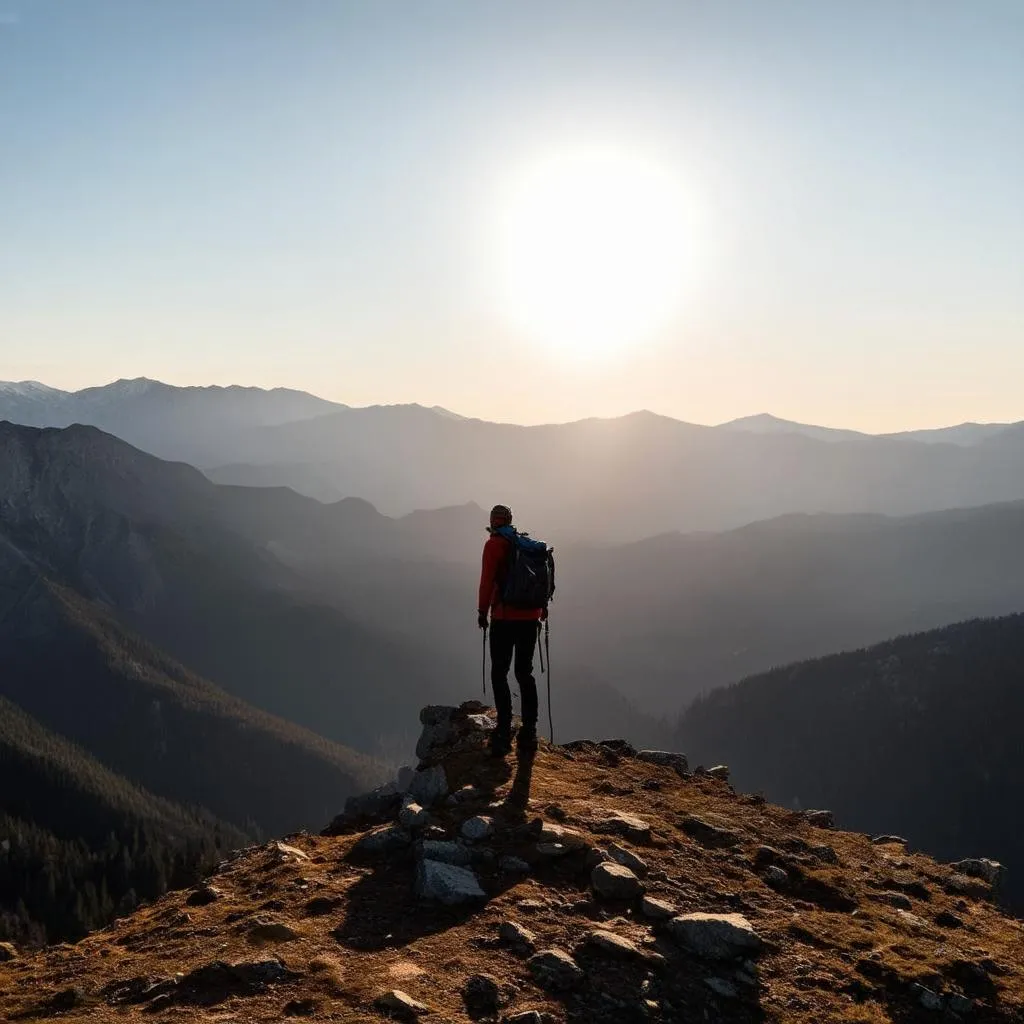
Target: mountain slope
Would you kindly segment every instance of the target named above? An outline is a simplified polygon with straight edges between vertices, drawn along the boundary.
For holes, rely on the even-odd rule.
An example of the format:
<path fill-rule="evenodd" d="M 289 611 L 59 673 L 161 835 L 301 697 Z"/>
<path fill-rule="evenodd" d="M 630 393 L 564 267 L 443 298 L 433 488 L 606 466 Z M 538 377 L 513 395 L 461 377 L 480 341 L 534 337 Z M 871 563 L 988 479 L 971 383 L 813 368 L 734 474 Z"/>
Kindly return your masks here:
<path fill-rule="evenodd" d="M 366 785 L 380 770 L 369 760 L 241 702 L 210 685 L 124 629 L 104 611 L 72 591 L 36 577 L 0 626 L 0 692 L 54 731 L 84 747 L 115 772 L 171 800 L 208 809 L 216 816 L 239 825 L 277 831 L 316 823 L 348 794 Z"/>
<path fill-rule="evenodd" d="M 354 824 L 334 835 L 295 837 L 284 851 L 277 843 L 242 852 L 213 876 L 213 901 L 194 907 L 185 893 L 175 893 L 67 949 L 53 949 L 0 965 L 0 1002 L 16 1020 L 61 1011 L 63 1020 L 148 1021 L 157 1013 L 188 1024 L 212 1019 L 274 1021 L 297 1015 L 351 1022 L 386 1018 L 613 1024 L 701 1020 L 780 1024 L 902 1024 L 964 1014 L 983 1024 L 1014 1024 L 1024 1011 L 1024 931 L 994 907 L 990 887 L 924 857 L 850 833 L 815 827 L 802 816 L 732 791 L 725 783 L 648 763 L 624 746 L 586 743 L 567 748 L 542 746 L 536 757 L 507 769 L 475 750 L 436 749 L 441 777 L 464 798 L 430 808 L 431 825 L 445 840 L 428 847 L 394 826 L 373 831 Z M 481 886 L 473 898 L 450 907 L 430 899 L 443 891 L 428 884 L 446 866 L 459 882 Z M 469 820 L 478 825 L 482 814 L 491 832 L 477 842 L 459 838 Z M 452 869 L 431 858 L 444 854 L 470 866 Z M 608 862 L 617 857 L 630 862 L 643 877 Z M 531 804 L 516 798 L 530 785 Z"/>
<path fill-rule="evenodd" d="M 185 885 L 199 877 L 232 847 L 245 844 L 245 833 L 198 810 L 186 810 L 143 790 L 107 769 L 83 750 L 46 729 L 8 701 L 0 697 L 0 835 L 3 839 L 3 854 L 0 858 L 0 939 L 31 941 L 75 939 L 109 921 L 116 909 L 130 910 L 138 900 L 161 896 L 169 885 Z"/>
<path fill-rule="evenodd" d="M 678 737 L 697 756 L 727 760 L 739 781 L 789 805 L 829 807 L 852 826 L 875 831 L 899 831 L 916 845 L 947 858 L 987 854 L 1016 867 L 1024 862 L 1024 840 L 1014 811 L 1024 799 L 1024 753 L 1018 725 L 1024 713 L 1020 666 L 1024 663 L 1024 615 L 972 622 L 896 639 L 871 648 L 780 668 L 708 695 L 690 708 L 681 721 Z M 1024 883 L 1019 872 L 1010 870 L 1008 890 L 1017 907 L 1024 907 Z"/>
<path fill-rule="evenodd" d="M 244 700 L 313 729 L 334 740 L 390 755 L 403 753 L 402 737 L 386 728 L 394 709 L 443 693 L 450 677 L 444 656 L 422 662 L 413 648 L 386 628 L 373 629 L 354 621 L 271 550 L 335 539 L 349 551 L 378 534 L 385 544 L 389 522 L 361 503 L 330 509 L 288 492 L 254 492 L 247 495 L 213 485 L 192 467 L 162 462 L 92 428 L 75 427 L 62 431 L 0 425 L 0 539 L 0 554 L 27 573 L 45 576 L 107 606 L 120 623 L 145 637 L 185 666 Z"/>

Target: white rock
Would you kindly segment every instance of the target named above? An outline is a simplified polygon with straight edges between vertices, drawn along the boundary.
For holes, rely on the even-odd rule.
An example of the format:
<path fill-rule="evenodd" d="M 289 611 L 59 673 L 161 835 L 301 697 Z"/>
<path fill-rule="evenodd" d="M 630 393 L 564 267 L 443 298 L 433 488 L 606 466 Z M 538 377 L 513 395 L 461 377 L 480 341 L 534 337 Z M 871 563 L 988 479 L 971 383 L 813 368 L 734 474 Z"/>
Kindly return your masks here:
<path fill-rule="evenodd" d="M 761 950 L 762 942 L 749 921 L 740 914 L 718 914 L 692 913 L 673 918 L 668 923 L 669 932 L 675 939 L 698 955 L 713 959 L 726 959 L 743 956 Z"/>
<path fill-rule="evenodd" d="M 421 899 L 451 905 L 483 899 L 487 896 L 480 886 L 475 874 L 467 868 L 432 860 L 422 860 L 417 864 L 416 883 L 416 894 Z"/>
<path fill-rule="evenodd" d="M 571 957 L 562 950 L 550 949 L 536 954 L 526 963 L 541 988 L 559 991 L 574 987 L 584 979 L 584 973 Z"/>
<path fill-rule="evenodd" d="M 648 842 L 651 834 L 651 828 L 648 822 L 634 815 L 617 811 L 611 811 L 603 818 L 588 823 L 594 832 L 626 836 L 638 842 Z"/>
<path fill-rule="evenodd" d="M 610 843 L 607 852 L 611 859 L 642 877 L 646 875 L 649 869 L 647 863 L 640 857 L 628 849 L 616 843 Z"/>
<path fill-rule="evenodd" d="M 667 920 L 677 915 L 677 908 L 668 902 L 651 896 L 645 895 L 642 900 L 641 905 L 641 910 L 644 915 L 654 920 Z"/>
<path fill-rule="evenodd" d="M 591 873 L 591 884 L 596 893 L 608 899 L 629 899 L 642 895 L 644 886 L 634 873 L 627 868 L 619 864 L 606 862 L 596 866 Z"/>
<path fill-rule="evenodd" d="M 538 838 L 538 843 L 554 843 L 559 844 L 569 850 L 575 850 L 582 849 L 590 845 L 586 837 L 578 831 L 555 824 L 545 822 Z"/>
<path fill-rule="evenodd" d="M 430 1008 L 414 999 L 406 993 L 396 989 L 383 994 L 377 997 L 374 1002 L 376 1007 L 389 1015 L 398 1019 L 408 1020 L 432 1013 Z"/>

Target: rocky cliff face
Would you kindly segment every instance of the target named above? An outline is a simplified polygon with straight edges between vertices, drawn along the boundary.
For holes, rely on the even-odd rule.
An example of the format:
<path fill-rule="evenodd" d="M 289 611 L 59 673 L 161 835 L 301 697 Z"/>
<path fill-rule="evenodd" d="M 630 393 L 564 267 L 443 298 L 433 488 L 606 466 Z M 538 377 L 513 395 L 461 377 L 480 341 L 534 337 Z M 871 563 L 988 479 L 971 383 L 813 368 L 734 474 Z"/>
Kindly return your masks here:
<path fill-rule="evenodd" d="M 691 773 L 681 754 L 635 750 L 623 742 L 542 745 L 535 757 L 495 761 L 484 750 L 493 721 L 489 708 L 424 708 L 418 768 L 403 769 L 394 783 L 352 801 L 322 836 L 302 834 L 238 852 L 196 891 L 174 893 L 78 943 L 30 955 L 0 950 L 0 1012 L 15 1020 L 57 1015 L 79 1020 L 277 1021 L 290 1016 L 353 1022 L 384 1020 L 543 1022 L 750 1021 L 806 1022 L 1013 1021 L 1024 1019 L 1024 929 L 995 906 L 1002 867 L 986 860 L 944 865 L 907 851 L 903 839 L 838 832 L 826 811 L 797 814 L 731 790 L 726 768 Z"/>

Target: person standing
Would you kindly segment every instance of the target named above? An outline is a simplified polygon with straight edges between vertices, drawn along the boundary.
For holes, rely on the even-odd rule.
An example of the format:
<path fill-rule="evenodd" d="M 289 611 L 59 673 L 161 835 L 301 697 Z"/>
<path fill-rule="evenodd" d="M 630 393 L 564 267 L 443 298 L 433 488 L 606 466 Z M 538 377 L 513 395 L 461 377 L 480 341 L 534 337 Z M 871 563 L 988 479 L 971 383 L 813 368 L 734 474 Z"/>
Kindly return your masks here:
<path fill-rule="evenodd" d="M 533 664 L 541 621 L 547 618 L 546 599 L 553 587 L 553 579 L 546 584 L 542 603 L 538 594 L 529 599 L 538 601 L 536 606 L 521 606 L 521 602 L 510 603 L 506 600 L 507 586 L 517 543 L 547 552 L 546 546 L 517 533 L 512 524 L 512 511 L 508 506 L 495 505 L 490 514 L 489 536 L 484 545 L 478 599 L 478 627 L 490 631 L 491 681 L 497 715 L 497 726 L 491 738 L 490 750 L 494 757 L 505 757 L 511 750 L 512 720 L 512 701 L 508 675 L 512 667 L 521 696 L 522 726 L 516 740 L 519 750 L 535 750 L 537 745 L 538 696 Z"/>

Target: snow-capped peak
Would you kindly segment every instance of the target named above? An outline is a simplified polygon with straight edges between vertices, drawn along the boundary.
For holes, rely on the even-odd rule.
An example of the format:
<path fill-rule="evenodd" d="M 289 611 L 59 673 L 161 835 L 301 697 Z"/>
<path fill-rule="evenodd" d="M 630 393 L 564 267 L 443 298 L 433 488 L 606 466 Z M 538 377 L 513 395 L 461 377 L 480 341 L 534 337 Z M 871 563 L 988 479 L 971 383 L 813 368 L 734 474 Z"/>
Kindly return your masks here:
<path fill-rule="evenodd" d="M 58 395 L 65 393 L 58 389 L 52 388 L 37 381 L 6 382 L 0 381 L 0 393 L 22 397 L 41 397 Z"/>

